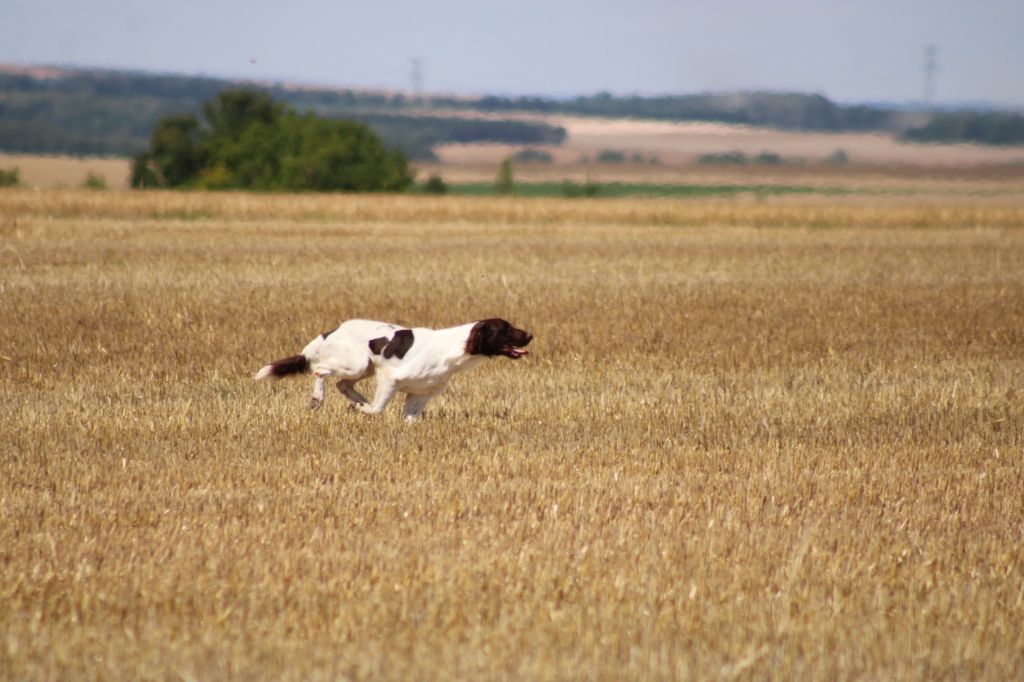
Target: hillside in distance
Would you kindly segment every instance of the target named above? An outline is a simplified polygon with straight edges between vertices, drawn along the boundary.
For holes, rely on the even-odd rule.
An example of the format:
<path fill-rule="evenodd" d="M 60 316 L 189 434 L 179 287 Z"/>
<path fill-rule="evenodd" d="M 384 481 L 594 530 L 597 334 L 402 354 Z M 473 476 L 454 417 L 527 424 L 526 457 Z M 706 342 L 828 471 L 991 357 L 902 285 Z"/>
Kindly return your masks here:
<path fill-rule="evenodd" d="M 540 121 L 525 121 L 505 116 L 474 116 L 469 110 L 460 115 L 433 113 L 434 102 L 410 99 L 401 94 L 337 89 L 314 89 L 278 83 L 258 83 L 194 76 L 184 76 L 123 71 L 0 66 L 0 151 L 16 153 L 131 156 L 146 148 L 155 123 L 166 116 L 198 113 L 203 103 L 225 89 L 244 87 L 261 90 L 302 112 L 311 112 L 323 116 L 357 120 L 369 124 L 390 147 L 399 148 L 412 159 L 433 159 L 432 147 L 445 143 L 488 142 L 529 145 L 562 143 L 565 131 Z"/>
<path fill-rule="evenodd" d="M 855 105 L 837 103 L 820 94 L 773 92 L 738 92 L 643 96 L 602 93 L 565 98 L 439 95 L 308 86 L 294 83 L 237 81 L 210 77 L 109 70 L 0 65 L 0 153 L 90 156 L 131 156 L 145 149 L 156 122 L 169 115 L 198 113 L 202 104 L 227 88 L 257 88 L 301 112 L 357 120 L 370 125 L 389 147 L 399 149 L 414 161 L 435 161 L 454 146 L 489 144 L 512 150 L 533 147 L 565 150 L 562 156 L 581 157 L 581 151 L 565 149 L 570 121 L 627 120 L 669 126 L 708 124 L 742 126 L 755 134 L 868 136 L 886 140 L 888 145 L 908 143 L 967 143 L 1014 151 L 1014 146 L 1024 144 L 1024 117 L 1018 112 L 973 111 L 929 112 L 879 104 Z M 691 159 L 702 153 L 730 152 L 730 148 L 704 148 L 706 137 L 695 147 L 691 139 L 684 142 Z M 671 158 L 673 151 L 661 149 L 660 159 Z"/>
<path fill-rule="evenodd" d="M 792 130 L 900 132 L 921 117 L 878 107 L 841 106 L 818 94 L 763 92 L 618 97 L 606 93 L 572 98 L 413 96 L 406 93 L 298 86 L 293 84 L 241 82 L 215 78 L 125 71 L 42 67 L 0 66 L 0 151 L 89 155 L 130 155 L 144 149 L 155 122 L 167 115 L 198 112 L 201 103 L 227 88 L 243 86 L 259 88 L 300 111 L 310 111 L 324 116 L 353 118 L 370 124 L 388 145 L 399 148 L 412 158 L 430 159 L 437 144 L 488 142 L 525 145 L 559 145 L 566 132 L 543 121 L 543 115 L 554 114 L 683 121 L 712 121 Z"/>

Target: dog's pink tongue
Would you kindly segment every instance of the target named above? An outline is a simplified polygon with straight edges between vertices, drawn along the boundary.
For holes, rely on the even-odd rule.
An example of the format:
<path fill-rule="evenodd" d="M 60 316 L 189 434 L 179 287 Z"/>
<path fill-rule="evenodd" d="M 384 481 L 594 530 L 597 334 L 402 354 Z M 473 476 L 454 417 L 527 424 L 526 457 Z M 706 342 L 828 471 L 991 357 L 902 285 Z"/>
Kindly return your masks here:
<path fill-rule="evenodd" d="M 508 346 L 504 350 L 510 355 L 517 358 L 529 354 L 529 351 L 523 348 Z"/>

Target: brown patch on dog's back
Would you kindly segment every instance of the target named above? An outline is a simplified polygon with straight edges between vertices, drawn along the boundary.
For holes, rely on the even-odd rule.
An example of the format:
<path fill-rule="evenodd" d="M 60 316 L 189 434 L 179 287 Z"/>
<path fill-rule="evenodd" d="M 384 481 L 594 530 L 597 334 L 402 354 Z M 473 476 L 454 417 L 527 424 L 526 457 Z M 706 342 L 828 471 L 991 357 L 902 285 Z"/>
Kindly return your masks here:
<path fill-rule="evenodd" d="M 368 344 L 371 353 L 378 356 L 385 348 L 388 344 L 388 337 L 379 337 L 369 341 Z"/>
<path fill-rule="evenodd" d="M 402 359 L 414 343 L 414 335 L 411 329 L 402 329 L 395 332 L 391 340 L 383 350 L 383 357 L 388 359 L 395 357 Z"/>

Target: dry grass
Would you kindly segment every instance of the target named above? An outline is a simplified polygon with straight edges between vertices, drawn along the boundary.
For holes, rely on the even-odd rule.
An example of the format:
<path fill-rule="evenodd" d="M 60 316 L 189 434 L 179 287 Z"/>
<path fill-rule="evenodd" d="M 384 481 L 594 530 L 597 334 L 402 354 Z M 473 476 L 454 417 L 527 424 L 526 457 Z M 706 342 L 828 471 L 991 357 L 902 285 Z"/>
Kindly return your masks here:
<path fill-rule="evenodd" d="M 339 225 L 373 228 L 383 236 L 396 224 L 431 230 L 437 223 L 471 226 L 479 223 L 573 229 L 577 226 L 646 227 L 730 227 L 826 229 L 841 228 L 1014 228 L 1024 225 L 1024 196 L 995 195 L 987 201 L 968 196 L 950 196 L 946 201 L 916 200 L 906 197 L 893 206 L 883 197 L 867 202 L 864 197 L 830 199 L 826 197 L 740 197 L 735 200 L 682 201 L 674 199 L 533 200 L 517 198 L 488 198 L 482 199 L 416 196 L 380 196 L 282 195 L 246 193 L 156 192 L 132 192 L 115 196 L 102 192 L 37 192 L 7 190 L 0 198 L 9 231 L 28 218 L 65 223 L 80 219 L 132 221 L 184 221 L 205 232 L 207 223 L 213 221 L 280 231 L 288 222 L 319 223 L 329 233 Z"/>
<path fill-rule="evenodd" d="M 125 189 L 129 186 L 130 160 L 121 158 L 50 156 L 0 153 L 0 169 L 18 168 L 21 183 L 27 187 L 50 188 L 70 188 L 81 187 L 90 175 L 102 178 L 109 189 Z"/>
<path fill-rule="evenodd" d="M 616 163 L 584 164 L 574 160 L 554 163 L 521 163 L 514 166 L 515 182 L 559 182 L 568 179 L 579 182 L 681 185 L 749 185 L 816 188 L 832 202 L 850 202 L 862 204 L 867 197 L 876 203 L 951 203 L 976 200 L 981 196 L 990 204 L 997 198 L 1004 204 L 1020 206 L 1024 201 L 1024 163 L 950 166 L 785 164 L 776 166 L 754 164 L 731 166 L 686 163 L 670 164 Z M 424 179 L 436 173 L 451 183 L 494 183 L 499 160 L 476 159 L 467 151 L 465 161 L 454 159 L 441 163 L 418 163 L 418 177 Z M 494 150 L 495 159 L 504 158 L 521 149 L 507 146 Z M 796 203 L 805 203 L 804 195 L 796 198 Z M 838 191 L 851 195 L 844 198 Z"/>
<path fill-rule="evenodd" d="M 970 144 L 904 144 L 892 135 L 872 132 L 825 132 L 791 131 L 760 127 L 709 123 L 640 121 L 553 116 L 551 122 L 564 127 L 568 133 L 564 148 L 593 153 L 604 148 L 620 148 L 657 154 L 663 161 L 676 162 L 693 159 L 702 154 L 738 150 L 753 156 L 767 150 L 789 159 L 821 160 L 839 149 L 845 150 L 853 161 L 876 164 L 904 164 L 948 166 L 981 164 L 1020 163 L 1024 158 L 1024 151 L 1019 147 Z"/>
<path fill-rule="evenodd" d="M 553 201 L 2 191 L 0 195 L 0 589 L 0 679 L 605 679 L 730 678 L 1011 679 L 1024 677 L 1024 215 L 1019 207 L 900 207 L 661 202 Z M 394 407 L 380 419 L 350 414 L 336 394 L 319 413 L 305 409 L 310 381 L 254 384 L 252 371 L 351 315 L 442 326 L 497 313 L 536 332 L 532 357 L 520 362 L 496 361 L 456 379 L 422 424 L 404 427 Z"/>
<path fill-rule="evenodd" d="M 820 162 L 840 148 L 856 163 L 880 166 L 922 166 L 944 168 L 985 165 L 1021 164 L 1024 160 L 1024 150 L 1019 146 L 997 146 L 974 144 L 909 144 L 901 142 L 893 135 L 870 132 L 825 132 L 789 131 L 762 127 L 706 122 L 678 122 L 552 115 L 538 116 L 526 114 L 518 117 L 530 120 L 540 120 L 566 129 L 567 137 L 563 144 L 547 148 L 557 163 L 574 163 L 582 154 L 593 159 L 602 149 L 615 149 L 654 157 L 671 166 L 691 163 L 701 155 L 737 151 L 753 156 L 766 151 L 779 154 L 789 161 Z M 495 165 L 512 152 L 522 147 L 487 143 L 441 145 L 436 151 L 445 163 L 463 164 L 484 162 Z"/>

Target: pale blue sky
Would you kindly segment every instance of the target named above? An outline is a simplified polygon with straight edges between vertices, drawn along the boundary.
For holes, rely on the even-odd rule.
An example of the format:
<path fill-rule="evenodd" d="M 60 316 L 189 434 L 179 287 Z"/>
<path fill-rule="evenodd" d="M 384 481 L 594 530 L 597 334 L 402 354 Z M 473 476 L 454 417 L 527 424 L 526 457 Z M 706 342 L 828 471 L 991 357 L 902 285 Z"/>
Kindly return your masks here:
<path fill-rule="evenodd" d="M 460 0 L 292 0 L 285 2 L 254 0 L 0 0 L 0 62 L 77 65 L 292 81 L 339 86 L 410 89 L 411 58 L 422 58 L 424 90 L 463 94 L 591 94 L 604 89 L 619 94 L 681 93 L 711 90 L 766 89 L 820 92 L 840 101 L 910 101 L 924 98 L 924 46 L 938 45 L 935 97 L 940 102 L 988 101 L 1024 107 L 1024 0 L 735 0 L 692 2 L 649 0 L 622 2 L 595 0 L 507 0 L 503 2 Z"/>

